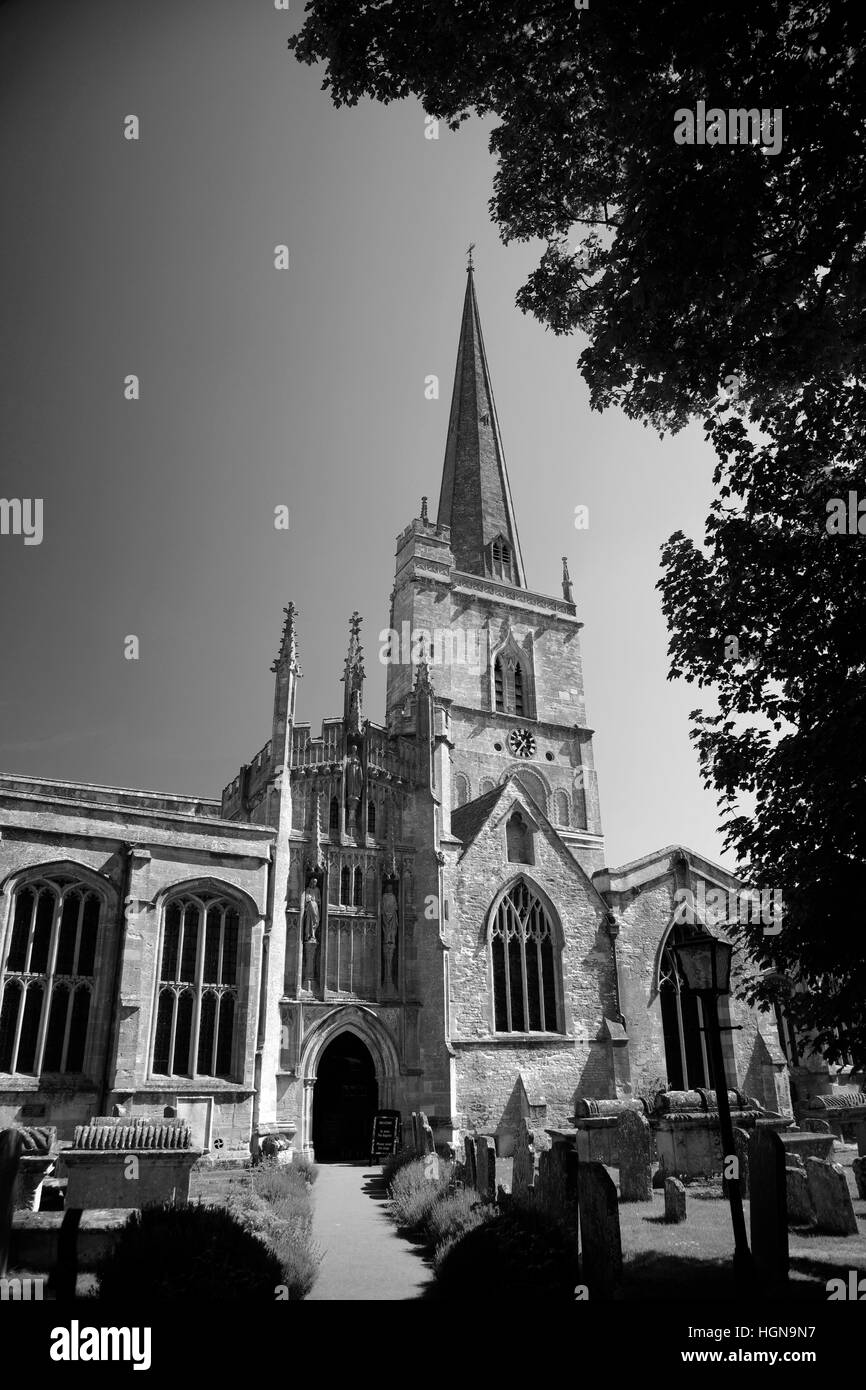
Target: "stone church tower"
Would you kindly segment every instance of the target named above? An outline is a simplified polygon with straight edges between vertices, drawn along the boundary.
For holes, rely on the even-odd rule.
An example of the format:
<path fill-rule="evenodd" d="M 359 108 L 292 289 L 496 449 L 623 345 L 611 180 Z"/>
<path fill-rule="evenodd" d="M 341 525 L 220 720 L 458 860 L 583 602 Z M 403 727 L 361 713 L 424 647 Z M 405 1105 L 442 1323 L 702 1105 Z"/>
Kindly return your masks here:
<path fill-rule="evenodd" d="M 288 606 L 275 662 L 271 737 L 215 801 L 18 776 L 0 776 L 0 1126 L 13 1122 L 56 1124 L 62 1140 L 92 1114 L 178 1112 L 192 1123 L 197 1141 L 217 1158 L 255 1152 L 267 1135 L 324 1160 L 365 1156 L 375 1109 L 425 1110 L 440 1142 L 467 1130 L 490 1134 L 507 1154 L 522 1115 L 551 1126 L 568 1125 L 578 1099 L 610 1100 L 665 1083 L 684 1090 L 711 1084 L 699 1003 L 683 991 L 671 951 L 682 894 L 733 893 L 741 886 L 727 871 L 678 844 L 617 868 L 606 867 L 590 730 L 586 725 L 578 616 L 565 560 L 561 596 L 539 595 L 527 582 L 471 269 L 467 279 L 438 510 L 433 522 L 426 504 L 398 538 L 389 630 L 377 656 L 388 664 L 385 721 L 367 716 L 361 619 L 350 619 L 341 716 L 325 720 L 318 734 L 295 718 L 301 624 Z M 790 1110 L 789 1073 L 805 1096 L 833 1084 L 826 1067 L 804 1065 L 787 1031 L 733 998 L 721 1006 L 729 1081 L 775 1110 Z"/>

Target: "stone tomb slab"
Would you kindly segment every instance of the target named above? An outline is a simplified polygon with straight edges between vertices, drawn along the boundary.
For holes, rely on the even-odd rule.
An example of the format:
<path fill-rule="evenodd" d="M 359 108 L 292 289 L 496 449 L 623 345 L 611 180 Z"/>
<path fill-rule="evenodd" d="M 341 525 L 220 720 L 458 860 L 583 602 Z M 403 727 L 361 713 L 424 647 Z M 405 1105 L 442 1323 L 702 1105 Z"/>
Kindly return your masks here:
<path fill-rule="evenodd" d="M 858 1235 L 858 1226 L 844 1168 L 821 1159 L 808 1157 L 805 1161 L 809 1190 L 815 1209 L 815 1219 L 817 1228 L 829 1234 L 842 1235 Z"/>

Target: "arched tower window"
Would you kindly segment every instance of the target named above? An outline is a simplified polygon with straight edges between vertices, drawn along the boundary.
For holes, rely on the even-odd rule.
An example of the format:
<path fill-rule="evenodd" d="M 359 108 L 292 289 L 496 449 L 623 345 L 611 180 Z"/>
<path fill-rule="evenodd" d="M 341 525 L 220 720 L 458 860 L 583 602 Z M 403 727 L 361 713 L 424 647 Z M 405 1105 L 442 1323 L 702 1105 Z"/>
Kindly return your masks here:
<path fill-rule="evenodd" d="M 232 1077 L 235 1021 L 238 1009 L 239 912 L 233 903 L 217 895 L 195 893 L 171 898 L 165 907 L 153 1061 L 153 1072 L 158 1075 Z"/>
<path fill-rule="evenodd" d="M 374 836 L 376 832 L 376 808 L 375 803 L 372 799 L 368 800 L 367 809 L 367 833 Z"/>
<path fill-rule="evenodd" d="M 340 824 L 340 810 L 338 798 L 333 797 L 330 802 L 329 825 L 329 830 L 331 834 L 335 834 L 339 832 Z"/>
<path fill-rule="evenodd" d="M 570 822 L 569 805 L 568 794 L 563 790 L 560 789 L 555 791 L 553 800 L 554 810 L 554 819 L 556 824 L 563 826 L 568 826 Z"/>
<path fill-rule="evenodd" d="M 40 1076 L 45 1073 L 74 1073 L 83 1071 L 93 988 L 102 897 L 85 883 L 67 875 L 53 874 L 26 881 L 15 890 L 12 905 L 11 939 L 0 992 L 0 1071 Z"/>
<path fill-rule="evenodd" d="M 494 1022 L 495 1032 L 560 1032 L 556 976 L 558 957 L 550 915 L 538 895 L 525 880 L 519 879 L 504 895 L 496 908 L 491 927 L 490 941 L 493 985 Z"/>
<path fill-rule="evenodd" d="M 668 1084 L 671 1089 L 684 1090 L 713 1086 L 709 1053 L 706 1044 L 701 999 L 696 993 L 684 987 L 675 956 L 670 948 L 696 934 L 695 929 L 685 924 L 676 924 L 670 930 L 663 949 L 659 971 L 659 986 Z"/>
<path fill-rule="evenodd" d="M 532 703 L 530 697 L 530 675 L 528 667 L 528 659 L 525 654 L 519 654 L 515 644 L 509 644 L 509 647 L 495 657 L 493 673 L 494 677 L 494 703 L 496 711 L 519 716 L 533 717 Z"/>
<path fill-rule="evenodd" d="M 465 805 L 470 799 L 470 786 L 468 778 L 463 773 L 458 773 L 455 778 L 455 805 L 459 807 Z"/>
<path fill-rule="evenodd" d="M 344 865 L 341 870 L 340 879 L 340 901 L 341 905 L 351 905 L 351 871 L 348 865 Z"/>
<path fill-rule="evenodd" d="M 487 551 L 486 564 L 487 571 L 490 576 L 508 583 L 514 583 L 515 579 L 512 547 L 506 538 L 498 535 L 490 544 Z"/>
<path fill-rule="evenodd" d="M 364 895 L 363 871 L 360 866 L 355 868 L 354 872 L 353 891 L 353 905 L 356 907 L 363 907 Z"/>

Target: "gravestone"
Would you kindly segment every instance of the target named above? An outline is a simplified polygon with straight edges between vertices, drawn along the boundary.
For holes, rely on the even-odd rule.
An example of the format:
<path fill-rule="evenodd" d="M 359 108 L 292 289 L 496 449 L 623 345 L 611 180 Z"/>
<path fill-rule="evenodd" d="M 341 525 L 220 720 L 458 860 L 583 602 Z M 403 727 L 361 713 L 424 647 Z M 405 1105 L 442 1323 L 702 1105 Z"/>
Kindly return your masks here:
<path fill-rule="evenodd" d="M 859 1157 L 866 1157 L 866 1120 L 860 1120 L 855 1127 L 855 1133 Z"/>
<path fill-rule="evenodd" d="M 581 1280 L 588 1288 L 590 1300 L 616 1298 L 622 1279 L 622 1252 L 616 1187 L 603 1165 L 596 1162 L 580 1162 L 577 1176 L 581 1251 Z"/>
<path fill-rule="evenodd" d="M 434 1152 L 432 1153 L 425 1153 L 423 1157 L 423 1165 L 424 1177 L 426 1181 L 438 1182 L 441 1176 L 439 1156 Z"/>
<path fill-rule="evenodd" d="M 568 1212 L 567 1189 L 567 1170 L 569 1150 L 569 1145 L 558 1143 L 540 1153 L 538 1161 L 538 1170 L 536 1182 L 536 1192 L 547 1208 L 556 1213 L 564 1213 Z"/>
<path fill-rule="evenodd" d="M 8 1265 L 14 1205 L 14 1195 L 18 1173 L 20 1155 L 23 1143 L 21 1131 L 13 1128 L 8 1128 L 0 1132 L 0 1277 L 5 1276 Z"/>
<path fill-rule="evenodd" d="M 841 1166 L 822 1159 L 807 1158 L 805 1162 L 810 1194 L 815 1208 L 816 1227 L 829 1234 L 843 1235 L 858 1234 L 858 1226 L 844 1170 Z"/>
<path fill-rule="evenodd" d="M 419 1144 L 420 1152 L 425 1156 L 435 1154 L 435 1144 L 432 1130 L 425 1112 L 419 1112 L 418 1118 L 419 1122 Z"/>
<path fill-rule="evenodd" d="M 415 1150 L 419 1155 L 422 1151 L 418 1112 L 412 1112 L 411 1116 L 412 1128 L 412 1143 Z"/>
<path fill-rule="evenodd" d="M 853 1160 L 852 1168 L 857 1188 L 858 1198 L 862 1200 L 866 1199 L 866 1157 L 861 1157 Z"/>
<path fill-rule="evenodd" d="M 465 1182 L 467 1187 L 474 1190 L 477 1184 L 477 1165 L 475 1143 L 473 1136 L 466 1135 L 464 1139 L 465 1165 Z"/>
<path fill-rule="evenodd" d="M 495 1148 L 493 1140 L 488 1136 L 477 1136 L 475 1140 L 476 1173 L 475 1182 L 475 1187 L 479 1195 L 485 1200 L 494 1201 L 496 1181 L 495 1168 Z"/>
<path fill-rule="evenodd" d="M 685 1221 L 687 1216 L 686 1203 L 686 1190 L 684 1184 L 679 1179 L 667 1177 L 664 1186 L 665 1210 L 665 1221 L 672 1224 L 677 1224 Z"/>
<path fill-rule="evenodd" d="M 826 1121 L 818 1119 L 805 1119 L 802 1123 L 801 1128 L 805 1131 L 821 1134 L 832 1134 L 832 1130 L 830 1124 Z"/>
<path fill-rule="evenodd" d="M 804 1225 L 811 1225 L 815 1217 L 814 1205 L 809 1190 L 805 1168 L 788 1165 L 786 1171 L 787 1217 L 789 1224 Z"/>
<path fill-rule="evenodd" d="M 754 1268 L 759 1283 L 769 1290 L 776 1290 L 787 1283 L 789 1261 L 787 1219 L 787 1196 L 784 1147 L 777 1133 L 769 1128 L 757 1128 L 751 1137 L 749 1151 L 751 1239 Z"/>
<path fill-rule="evenodd" d="M 620 1201 L 652 1201 L 652 1136 L 647 1119 L 636 1110 L 628 1109 L 620 1114 L 617 1125 Z"/>
<path fill-rule="evenodd" d="M 517 1133 L 513 1157 L 512 1181 L 511 1190 L 514 1197 L 533 1191 L 536 1171 L 535 1140 L 534 1131 L 528 1129 L 525 1118 L 521 1118 Z"/>

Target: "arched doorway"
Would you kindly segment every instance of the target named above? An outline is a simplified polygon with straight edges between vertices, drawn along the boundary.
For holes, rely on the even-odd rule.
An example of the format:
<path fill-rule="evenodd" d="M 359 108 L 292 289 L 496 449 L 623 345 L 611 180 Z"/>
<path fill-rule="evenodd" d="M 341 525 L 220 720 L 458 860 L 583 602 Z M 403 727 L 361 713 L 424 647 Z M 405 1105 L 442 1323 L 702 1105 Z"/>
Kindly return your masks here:
<path fill-rule="evenodd" d="M 341 1032 L 326 1048 L 319 1059 L 313 1095 L 313 1143 L 316 1160 L 322 1162 L 353 1161 L 369 1157 L 373 1119 L 378 1103 L 378 1089 L 373 1059 L 364 1042 L 352 1031 Z"/>

